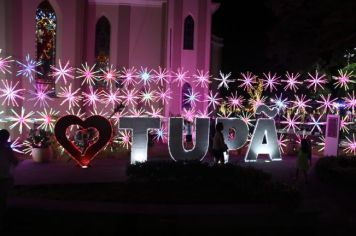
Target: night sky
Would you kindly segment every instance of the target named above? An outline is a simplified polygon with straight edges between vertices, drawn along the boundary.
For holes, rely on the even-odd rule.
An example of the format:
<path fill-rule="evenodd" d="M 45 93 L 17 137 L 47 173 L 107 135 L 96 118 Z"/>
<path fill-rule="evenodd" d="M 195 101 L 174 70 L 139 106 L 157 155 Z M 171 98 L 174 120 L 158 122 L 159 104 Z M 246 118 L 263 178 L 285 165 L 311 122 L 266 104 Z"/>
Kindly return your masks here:
<path fill-rule="evenodd" d="M 213 25 L 212 32 L 224 39 L 222 70 L 226 72 L 231 71 L 234 75 L 248 70 L 257 73 L 272 71 L 283 73 L 287 70 L 302 72 L 314 70 L 317 68 L 326 72 L 333 73 L 347 64 L 344 55 L 347 49 L 353 49 L 356 45 L 356 0 L 254 0 L 244 1 L 214 0 L 221 3 L 219 10 L 213 15 Z"/>

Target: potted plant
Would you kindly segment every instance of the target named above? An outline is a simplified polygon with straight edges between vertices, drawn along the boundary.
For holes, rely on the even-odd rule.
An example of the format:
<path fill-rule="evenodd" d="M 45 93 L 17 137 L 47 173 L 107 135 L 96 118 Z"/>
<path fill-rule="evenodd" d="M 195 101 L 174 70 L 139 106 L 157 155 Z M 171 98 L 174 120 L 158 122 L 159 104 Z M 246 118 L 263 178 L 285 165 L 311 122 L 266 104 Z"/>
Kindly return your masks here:
<path fill-rule="evenodd" d="M 31 143 L 32 147 L 32 157 L 35 162 L 48 162 L 52 157 L 52 149 L 50 148 L 51 144 L 51 132 L 47 131 L 44 129 L 31 129 L 28 136 L 27 140 Z"/>

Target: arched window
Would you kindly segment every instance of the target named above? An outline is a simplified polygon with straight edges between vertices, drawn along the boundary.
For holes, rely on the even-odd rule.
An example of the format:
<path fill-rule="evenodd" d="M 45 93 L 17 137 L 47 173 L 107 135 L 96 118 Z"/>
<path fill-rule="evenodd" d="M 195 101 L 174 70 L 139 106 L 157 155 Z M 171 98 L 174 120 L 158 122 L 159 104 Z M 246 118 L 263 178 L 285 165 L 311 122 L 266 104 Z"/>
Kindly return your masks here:
<path fill-rule="evenodd" d="M 194 21 L 191 15 L 190 15 L 186 17 L 184 21 L 184 42 L 183 49 L 188 50 L 193 50 L 194 48 Z"/>
<path fill-rule="evenodd" d="M 191 94 L 192 90 L 192 88 L 190 84 L 189 83 L 185 83 L 182 88 L 182 106 L 183 110 L 184 108 L 188 110 L 191 109 L 191 104 L 192 103 L 188 102 L 189 96 L 187 95 Z"/>
<path fill-rule="evenodd" d="M 95 44 L 95 52 L 96 70 L 101 70 L 99 69 L 105 70 L 108 65 L 109 67 L 110 49 L 110 42 L 111 28 L 109 20 L 104 16 L 102 16 L 98 21 L 96 25 Z M 103 81 L 97 81 L 99 82 L 95 85 L 99 87 L 104 87 L 106 86 Z"/>
<path fill-rule="evenodd" d="M 53 91 L 49 94 L 55 95 L 55 82 L 54 78 L 50 76 L 51 69 L 51 65 L 55 65 L 56 49 L 56 38 L 57 20 L 56 15 L 54 10 L 48 1 L 43 1 L 38 7 L 36 11 L 36 59 L 41 62 L 41 65 L 37 66 L 36 70 L 42 74 L 36 76 L 36 84 L 41 84 L 47 87 L 47 89 Z"/>

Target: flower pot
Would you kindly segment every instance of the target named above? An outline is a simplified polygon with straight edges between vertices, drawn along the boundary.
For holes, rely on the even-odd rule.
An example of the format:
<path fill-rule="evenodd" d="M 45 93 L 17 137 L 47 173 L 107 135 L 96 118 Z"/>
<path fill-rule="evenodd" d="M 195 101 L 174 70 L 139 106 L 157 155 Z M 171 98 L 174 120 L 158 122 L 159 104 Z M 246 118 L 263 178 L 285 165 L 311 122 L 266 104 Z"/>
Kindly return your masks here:
<path fill-rule="evenodd" d="M 40 163 L 49 162 L 52 157 L 52 155 L 53 153 L 51 148 L 47 147 L 48 148 L 32 148 L 32 155 L 33 161 L 38 162 Z"/>

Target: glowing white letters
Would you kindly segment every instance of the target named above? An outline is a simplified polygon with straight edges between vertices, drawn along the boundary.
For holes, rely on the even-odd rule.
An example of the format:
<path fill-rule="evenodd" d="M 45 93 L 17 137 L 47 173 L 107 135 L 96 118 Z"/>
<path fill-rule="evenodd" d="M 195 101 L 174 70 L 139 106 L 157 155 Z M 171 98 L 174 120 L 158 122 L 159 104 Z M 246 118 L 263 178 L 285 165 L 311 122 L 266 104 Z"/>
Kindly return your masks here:
<path fill-rule="evenodd" d="M 208 150 L 209 142 L 209 118 L 195 118 L 196 126 L 196 141 L 193 150 L 186 150 L 183 146 L 183 118 L 170 118 L 169 123 L 169 139 L 168 144 L 170 155 L 173 160 L 202 160 L 206 154 Z"/>
<path fill-rule="evenodd" d="M 202 160 L 205 156 L 208 150 L 209 142 L 209 118 L 195 118 L 196 135 L 195 144 L 192 150 L 185 150 L 183 143 L 183 118 L 169 118 L 169 139 L 168 143 L 169 153 L 173 160 Z M 245 162 L 257 161 L 258 154 L 268 154 L 272 161 L 281 160 L 281 153 L 280 155 L 277 133 L 274 120 L 272 119 L 279 111 L 275 108 L 271 109 L 265 105 L 261 105 L 256 109 L 256 114 L 263 113 L 270 118 L 262 118 L 258 119 L 248 150 L 245 157 Z M 160 118 L 142 117 L 120 117 L 120 129 L 132 129 L 132 140 L 131 163 L 147 161 L 147 143 L 148 139 L 147 135 L 148 129 L 152 128 L 160 129 Z M 246 143 L 248 135 L 248 126 L 242 119 L 234 118 L 217 118 L 216 123 L 221 122 L 224 127 L 223 133 L 225 141 L 228 146 L 229 150 L 239 149 Z M 229 135 L 230 129 L 234 129 L 234 136 Z M 267 142 L 263 142 L 265 136 Z"/>
<path fill-rule="evenodd" d="M 248 150 L 245 157 L 245 162 L 252 162 L 257 161 L 258 154 L 268 154 L 270 159 L 273 161 L 281 160 L 281 156 L 279 148 L 277 133 L 275 125 L 275 121 L 273 119 L 259 118 L 257 122 Z M 278 109 L 275 108 L 271 110 L 265 105 L 261 105 L 256 109 L 256 114 L 265 113 L 268 117 L 272 118 L 278 113 Z M 266 136 L 266 142 L 264 145 L 263 140 Z"/>
<path fill-rule="evenodd" d="M 121 117 L 120 120 L 120 129 L 132 129 L 132 135 L 131 158 L 131 163 L 133 164 L 136 162 L 142 162 L 147 161 L 147 143 L 148 139 L 147 134 L 149 128 L 160 128 L 160 118 L 140 117 Z"/>

